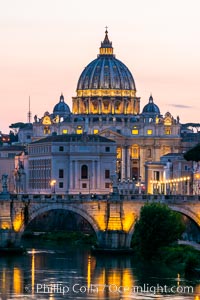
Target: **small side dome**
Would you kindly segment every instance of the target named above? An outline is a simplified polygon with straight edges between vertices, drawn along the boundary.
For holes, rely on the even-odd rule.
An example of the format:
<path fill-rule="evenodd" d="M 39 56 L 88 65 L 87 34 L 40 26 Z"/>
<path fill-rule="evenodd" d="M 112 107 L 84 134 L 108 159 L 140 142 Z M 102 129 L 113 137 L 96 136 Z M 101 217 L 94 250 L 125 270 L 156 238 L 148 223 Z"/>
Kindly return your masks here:
<path fill-rule="evenodd" d="M 149 102 L 148 104 L 144 106 L 142 113 L 143 114 L 153 114 L 160 115 L 160 111 L 159 107 L 155 104 L 154 105 L 152 94 L 149 98 Z"/>
<path fill-rule="evenodd" d="M 55 115 L 59 115 L 60 117 L 64 117 L 70 115 L 68 114 L 72 114 L 71 113 L 69 106 L 65 103 L 63 94 L 61 94 L 59 103 L 55 105 L 54 109 L 53 110 L 53 114 Z"/>

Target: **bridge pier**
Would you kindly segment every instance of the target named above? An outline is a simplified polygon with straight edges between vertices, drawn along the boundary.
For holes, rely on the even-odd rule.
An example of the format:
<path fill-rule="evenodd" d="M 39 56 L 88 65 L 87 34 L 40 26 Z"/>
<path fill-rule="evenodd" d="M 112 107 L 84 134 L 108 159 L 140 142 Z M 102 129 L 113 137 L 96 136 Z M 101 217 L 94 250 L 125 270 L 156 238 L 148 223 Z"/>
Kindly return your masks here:
<path fill-rule="evenodd" d="M 0 229 L 0 252 L 3 249 L 12 249 L 20 247 L 20 234 L 12 229 Z"/>
<path fill-rule="evenodd" d="M 126 250 L 130 249 L 130 244 L 128 244 L 128 237 L 128 233 L 122 230 L 108 230 L 104 231 L 99 231 L 98 236 L 98 249 L 109 250 Z"/>

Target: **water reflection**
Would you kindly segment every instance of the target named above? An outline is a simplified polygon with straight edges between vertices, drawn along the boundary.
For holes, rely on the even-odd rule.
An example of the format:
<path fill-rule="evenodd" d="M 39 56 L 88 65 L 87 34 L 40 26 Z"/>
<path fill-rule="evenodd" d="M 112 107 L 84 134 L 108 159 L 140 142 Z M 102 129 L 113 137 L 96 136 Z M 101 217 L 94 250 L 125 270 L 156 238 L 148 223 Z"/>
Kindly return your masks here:
<path fill-rule="evenodd" d="M 1 269 L 0 278 L 0 300 L 16 299 L 20 300 L 25 299 L 39 300 L 82 299 L 88 300 L 95 299 L 107 300 L 150 299 L 167 299 L 178 300 L 182 299 L 193 300 L 200 300 L 200 280 L 196 280 L 194 295 L 181 294 L 157 293 L 154 295 L 153 291 L 149 292 L 148 289 L 152 286 L 163 285 L 179 287 L 193 284 L 188 281 L 180 274 L 163 266 L 149 265 L 136 265 L 131 256 L 126 257 L 102 255 L 92 256 L 88 248 L 67 246 L 64 252 L 63 247 L 53 246 L 38 247 L 37 245 L 30 249 L 26 255 L 13 257 L 0 257 L 0 264 Z M 146 292 L 143 290 L 136 291 L 130 288 L 138 286 L 146 287 Z"/>
<path fill-rule="evenodd" d="M 93 282 L 98 288 L 98 293 L 100 297 L 108 297 L 105 299 L 111 299 L 117 296 L 122 296 L 127 293 L 123 291 L 130 287 L 135 285 L 135 281 L 131 264 L 131 257 L 118 257 L 109 256 L 111 257 L 105 256 L 97 256 L 96 259 L 96 265 L 93 276 L 94 280 Z"/>

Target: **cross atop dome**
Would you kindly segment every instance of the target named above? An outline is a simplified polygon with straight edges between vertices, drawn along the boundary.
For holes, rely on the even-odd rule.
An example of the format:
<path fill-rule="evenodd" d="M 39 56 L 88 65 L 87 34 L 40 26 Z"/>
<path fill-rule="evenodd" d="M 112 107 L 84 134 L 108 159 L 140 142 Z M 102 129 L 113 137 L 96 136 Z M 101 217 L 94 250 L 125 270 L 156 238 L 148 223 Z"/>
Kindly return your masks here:
<path fill-rule="evenodd" d="M 100 51 L 100 55 L 113 55 L 113 51 L 112 42 L 111 43 L 108 37 L 108 28 L 106 25 L 105 29 L 106 28 L 104 41 L 102 42 L 101 43 Z"/>

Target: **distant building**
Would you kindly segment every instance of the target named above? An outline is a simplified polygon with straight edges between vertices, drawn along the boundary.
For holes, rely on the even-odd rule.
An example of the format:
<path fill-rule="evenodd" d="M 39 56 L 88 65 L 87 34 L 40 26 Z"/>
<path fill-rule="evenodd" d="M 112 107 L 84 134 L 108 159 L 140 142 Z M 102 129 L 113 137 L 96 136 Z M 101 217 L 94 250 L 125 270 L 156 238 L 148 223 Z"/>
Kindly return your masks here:
<path fill-rule="evenodd" d="M 0 147 L 0 180 L 4 174 L 8 175 L 7 183 L 9 192 L 14 192 L 16 189 L 16 180 L 15 182 L 16 177 L 15 176 L 17 171 L 15 161 L 16 158 L 15 157 L 21 154 L 24 150 L 24 146 L 14 145 L 5 145 Z M 0 182 L 0 187 L 1 185 L 1 180 Z"/>
<path fill-rule="evenodd" d="M 182 153 L 170 153 L 161 157 L 160 162 L 148 162 L 145 164 L 146 172 L 146 177 L 147 193 L 154 194 L 193 194 L 193 166 L 191 162 L 185 160 Z"/>
<path fill-rule="evenodd" d="M 27 191 L 30 193 L 39 193 L 80 194 L 108 194 L 111 190 L 111 178 L 115 173 L 116 142 L 97 135 L 89 135 L 85 134 L 81 135 L 75 134 L 69 134 L 67 135 L 53 135 L 33 142 L 28 145 L 28 163 L 25 171 L 27 175 Z"/>

